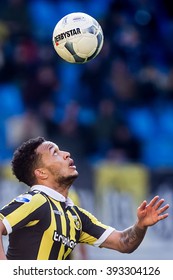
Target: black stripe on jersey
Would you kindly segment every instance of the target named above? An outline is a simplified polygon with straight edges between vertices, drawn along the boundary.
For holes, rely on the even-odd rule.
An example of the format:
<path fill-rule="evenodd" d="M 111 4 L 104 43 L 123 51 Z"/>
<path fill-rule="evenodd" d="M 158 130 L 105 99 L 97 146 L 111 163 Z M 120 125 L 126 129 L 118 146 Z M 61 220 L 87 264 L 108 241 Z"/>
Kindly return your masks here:
<path fill-rule="evenodd" d="M 49 258 L 49 260 L 53 260 L 58 259 L 58 254 L 60 250 L 60 248 L 62 244 L 59 242 L 54 242 L 54 243 L 51 250 Z M 55 214 L 55 212 L 54 212 L 57 228 L 57 229 L 60 235 L 62 232 L 62 227 L 60 215 Z M 49 201 L 51 205 L 53 210 L 56 211 L 58 210 L 56 206 L 53 202 L 54 201 L 50 200 L 47 196 L 47 198 Z M 53 239 L 53 236 L 52 237 Z"/>
<path fill-rule="evenodd" d="M 70 221 L 67 213 L 65 209 L 66 221 L 67 219 L 66 228 L 66 236 L 70 236 Z M 65 246 L 65 250 L 63 258 L 64 260 L 64 256 L 67 254 L 65 254 L 69 248 L 66 244 Z"/>
<path fill-rule="evenodd" d="M 17 202 L 14 200 L 7 205 L 10 206 L 10 211 L 12 212 L 19 208 L 22 204 L 23 206 L 23 203 Z M 1 212 L 5 217 L 9 214 L 8 210 L 9 211 L 7 207 L 4 207 L 1 211 Z"/>

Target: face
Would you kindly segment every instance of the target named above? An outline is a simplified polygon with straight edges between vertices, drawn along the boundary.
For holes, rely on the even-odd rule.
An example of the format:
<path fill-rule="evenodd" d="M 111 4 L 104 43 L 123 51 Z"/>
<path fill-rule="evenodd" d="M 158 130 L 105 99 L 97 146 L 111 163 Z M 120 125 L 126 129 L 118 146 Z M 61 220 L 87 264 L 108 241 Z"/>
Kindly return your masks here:
<path fill-rule="evenodd" d="M 59 184 L 65 184 L 67 185 L 74 181 L 75 177 L 76 179 L 78 175 L 73 159 L 70 158 L 70 153 L 65 151 L 61 151 L 58 146 L 54 143 L 53 142 L 45 141 L 37 148 L 36 152 L 40 154 L 41 156 L 41 162 L 42 168 L 47 175 L 48 173 L 49 180 L 53 181 Z"/>

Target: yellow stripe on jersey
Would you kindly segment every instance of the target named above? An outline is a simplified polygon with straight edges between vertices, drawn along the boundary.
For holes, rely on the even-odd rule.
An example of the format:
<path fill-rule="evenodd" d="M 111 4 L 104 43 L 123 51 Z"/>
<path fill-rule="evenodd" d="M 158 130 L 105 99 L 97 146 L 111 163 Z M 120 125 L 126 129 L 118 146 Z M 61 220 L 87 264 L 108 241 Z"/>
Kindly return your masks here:
<path fill-rule="evenodd" d="M 72 251 L 69 247 L 66 252 L 64 254 L 63 259 L 65 260 L 67 257 Z"/>
<path fill-rule="evenodd" d="M 94 237 L 90 235 L 85 232 L 82 232 L 82 233 L 80 237 L 80 243 L 86 243 L 92 245 L 97 241 L 97 238 Z"/>
<path fill-rule="evenodd" d="M 35 220 L 33 221 L 32 221 L 25 225 L 27 226 L 24 227 L 28 227 L 36 225 L 39 221 L 40 220 Z"/>
<path fill-rule="evenodd" d="M 67 236 L 67 223 L 66 219 L 65 214 L 62 214 L 61 216 L 60 214 L 61 228 L 61 233 L 63 236 Z M 65 245 L 63 244 L 60 248 L 59 252 L 58 257 L 59 260 L 63 259 L 63 257 L 65 250 Z M 55 201 L 54 201 L 56 206 L 58 206 L 59 206 L 58 209 L 63 213 L 64 213 L 64 211 L 59 202 L 58 203 L 60 205 L 57 205 L 57 202 Z M 58 227 L 57 230 L 58 232 Z"/>
<path fill-rule="evenodd" d="M 4 214 L 3 216 L 0 212 L 0 220 L 2 221 L 4 218 Z"/>

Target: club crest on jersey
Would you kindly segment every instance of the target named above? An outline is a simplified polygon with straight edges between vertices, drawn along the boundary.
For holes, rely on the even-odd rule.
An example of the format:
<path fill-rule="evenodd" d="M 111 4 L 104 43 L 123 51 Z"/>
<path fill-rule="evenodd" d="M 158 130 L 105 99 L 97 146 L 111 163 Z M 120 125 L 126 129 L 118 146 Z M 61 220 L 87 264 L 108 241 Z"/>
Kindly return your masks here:
<path fill-rule="evenodd" d="M 17 202 L 24 203 L 29 203 L 31 201 L 32 195 L 28 194 L 25 194 L 21 195 L 15 198 L 16 203 Z"/>
<path fill-rule="evenodd" d="M 81 223 L 79 219 L 76 215 L 71 216 L 73 217 L 75 226 L 76 229 L 79 230 L 81 229 Z"/>

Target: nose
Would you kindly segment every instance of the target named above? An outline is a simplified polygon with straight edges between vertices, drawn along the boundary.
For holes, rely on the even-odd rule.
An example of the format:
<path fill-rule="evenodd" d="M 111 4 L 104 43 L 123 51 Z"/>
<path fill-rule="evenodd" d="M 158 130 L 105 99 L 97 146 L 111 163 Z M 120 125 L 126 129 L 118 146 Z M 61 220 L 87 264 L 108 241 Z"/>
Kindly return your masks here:
<path fill-rule="evenodd" d="M 63 155 L 64 159 L 66 159 L 70 157 L 70 153 L 65 151 L 63 151 L 64 154 Z"/>

